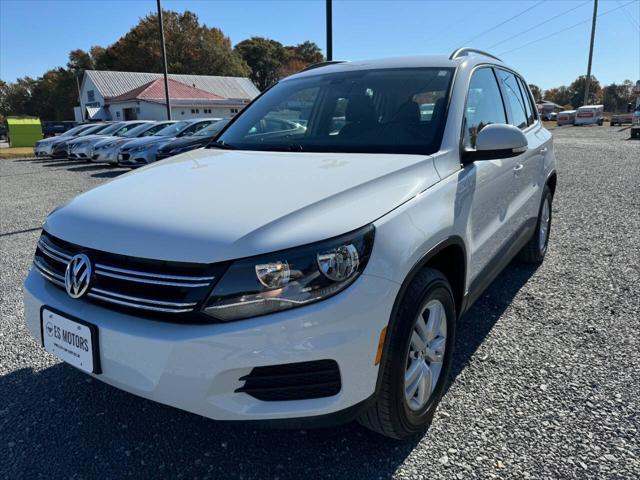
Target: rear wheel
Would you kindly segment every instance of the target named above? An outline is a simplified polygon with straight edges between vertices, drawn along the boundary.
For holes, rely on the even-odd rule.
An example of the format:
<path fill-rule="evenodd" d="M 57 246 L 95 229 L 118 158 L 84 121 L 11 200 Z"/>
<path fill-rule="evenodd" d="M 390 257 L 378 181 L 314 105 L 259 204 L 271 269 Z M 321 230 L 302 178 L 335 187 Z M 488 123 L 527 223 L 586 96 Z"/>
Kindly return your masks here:
<path fill-rule="evenodd" d="M 361 424 L 383 435 L 398 439 L 410 437 L 425 431 L 431 420 L 445 387 L 452 357 L 456 322 L 455 305 L 450 284 L 441 272 L 431 269 L 425 269 L 417 275 L 408 288 L 395 316 L 391 321 L 389 339 L 383 358 L 379 392 L 374 405 L 358 419 Z"/>
<path fill-rule="evenodd" d="M 552 203 L 553 197 L 549 188 L 545 186 L 543 192 L 542 200 L 539 212 L 535 233 L 519 254 L 519 259 L 526 263 L 541 263 L 544 259 L 547 250 L 552 218 Z"/>

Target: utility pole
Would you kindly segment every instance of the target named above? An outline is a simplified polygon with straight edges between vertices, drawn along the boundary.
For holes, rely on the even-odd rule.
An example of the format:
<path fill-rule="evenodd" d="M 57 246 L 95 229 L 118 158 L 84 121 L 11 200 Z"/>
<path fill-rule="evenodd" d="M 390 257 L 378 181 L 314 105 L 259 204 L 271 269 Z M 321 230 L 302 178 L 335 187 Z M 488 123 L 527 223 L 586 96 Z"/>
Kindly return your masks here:
<path fill-rule="evenodd" d="M 162 54 L 163 64 L 164 81 L 165 91 L 166 106 L 167 112 L 167 120 L 171 120 L 171 111 L 169 93 L 168 77 L 165 41 L 164 37 L 162 12 L 160 0 L 157 0 L 157 5 L 159 24 L 160 38 Z"/>
<path fill-rule="evenodd" d="M 597 12 L 598 4 L 598 0 L 594 0 L 594 8 L 593 13 L 591 34 L 589 55 L 588 62 L 588 67 L 586 80 L 585 85 L 585 91 L 584 96 L 583 105 L 587 105 L 588 103 L 589 92 L 591 77 L 592 60 L 594 43 L 595 35 Z"/>
<path fill-rule="evenodd" d="M 326 0 L 326 60 L 331 62 L 333 58 L 332 45 L 332 0 Z"/>

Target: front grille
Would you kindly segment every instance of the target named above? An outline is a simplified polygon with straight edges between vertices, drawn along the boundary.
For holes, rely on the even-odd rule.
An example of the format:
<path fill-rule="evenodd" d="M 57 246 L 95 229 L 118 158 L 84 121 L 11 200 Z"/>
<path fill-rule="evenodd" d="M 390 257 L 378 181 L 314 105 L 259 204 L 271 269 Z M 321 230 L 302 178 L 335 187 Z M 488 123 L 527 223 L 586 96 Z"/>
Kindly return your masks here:
<path fill-rule="evenodd" d="M 253 368 L 249 374 L 239 379 L 245 381 L 244 385 L 235 391 L 242 392 L 262 401 L 276 401 L 299 400 L 328 397 L 336 395 L 341 390 L 341 379 L 338 364 L 333 360 L 321 360 L 305 362 L 258 367 Z"/>
<path fill-rule="evenodd" d="M 131 309 L 144 312 L 168 314 L 185 314 L 197 309 L 225 268 L 226 264 L 215 264 L 211 265 L 151 260 L 119 255 L 85 248 L 63 241 L 43 232 L 39 241 L 34 258 L 34 267 L 47 279 L 59 287 L 65 288 L 65 273 L 68 262 L 75 254 L 84 253 L 89 257 L 93 266 L 93 274 L 90 288 L 86 295 L 88 300 L 105 303 L 117 308 Z"/>

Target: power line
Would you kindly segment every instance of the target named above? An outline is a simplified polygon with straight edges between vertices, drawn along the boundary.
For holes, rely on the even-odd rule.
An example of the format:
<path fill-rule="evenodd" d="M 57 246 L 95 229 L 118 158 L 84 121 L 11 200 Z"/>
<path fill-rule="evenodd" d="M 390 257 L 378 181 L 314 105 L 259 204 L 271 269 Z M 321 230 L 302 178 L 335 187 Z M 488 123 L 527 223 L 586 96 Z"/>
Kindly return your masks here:
<path fill-rule="evenodd" d="M 517 18 L 535 8 L 543 3 L 548 0 L 542 0 L 511 17 L 487 29 L 473 37 L 459 45 L 467 45 L 471 42 L 501 26 Z"/>
<path fill-rule="evenodd" d="M 640 23 L 637 21 L 635 19 L 624 7 L 619 0 L 616 0 L 616 3 L 620 4 L 622 9 L 625 13 L 630 22 L 639 29 L 640 29 Z"/>
<path fill-rule="evenodd" d="M 575 24 L 552 33 L 543 37 L 538 38 L 530 42 L 524 44 L 520 46 L 503 52 L 498 54 L 500 56 L 519 50 L 533 44 L 547 39 L 567 31 L 586 23 L 592 21 L 592 18 L 588 18 Z M 632 0 L 620 6 L 609 10 L 598 15 L 597 17 L 601 17 L 608 14 L 620 9 L 631 4 L 637 0 Z"/>
<path fill-rule="evenodd" d="M 490 46 L 485 49 L 490 50 L 497 46 L 521 36 L 550 22 L 579 8 L 591 2 L 591 0 L 587 0 L 572 8 L 554 16 L 523 31 L 517 34 L 507 38 Z"/>

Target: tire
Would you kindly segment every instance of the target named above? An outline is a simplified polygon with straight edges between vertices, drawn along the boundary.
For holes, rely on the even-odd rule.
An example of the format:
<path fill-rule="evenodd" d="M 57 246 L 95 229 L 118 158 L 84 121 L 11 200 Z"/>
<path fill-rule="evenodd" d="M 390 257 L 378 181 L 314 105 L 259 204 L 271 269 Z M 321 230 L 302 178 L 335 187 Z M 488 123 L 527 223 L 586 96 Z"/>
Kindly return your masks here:
<path fill-rule="evenodd" d="M 552 205 L 553 197 L 549 188 L 545 185 L 540 206 L 536 227 L 534 234 L 530 240 L 520 252 L 518 256 L 519 260 L 525 263 L 537 264 L 542 263 L 547 251 L 552 219 Z M 542 230 L 546 224 L 546 229 Z M 545 203 L 546 205 L 548 209 L 545 209 Z"/>
<path fill-rule="evenodd" d="M 436 270 L 426 268 L 417 274 L 407 289 L 396 312 L 389 325 L 389 336 L 382 360 L 377 397 L 374 404 L 357 419 L 364 426 L 385 436 L 397 439 L 409 438 L 423 433 L 429 425 L 445 388 L 451 363 L 455 338 L 456 316 L 454 299 L 450 284 L 444 275 Z M 412 372 L 418 371 L 417 387 L 410 399 L 405 392 L 406 376 L 411 378 L 409 366 Z M 419 341 L 425 343 L 424 351 L 417 352 L 414 334 L 418 336 Z M 424 321 L 421 335 L 414 331 L 420 319 Z"/>

